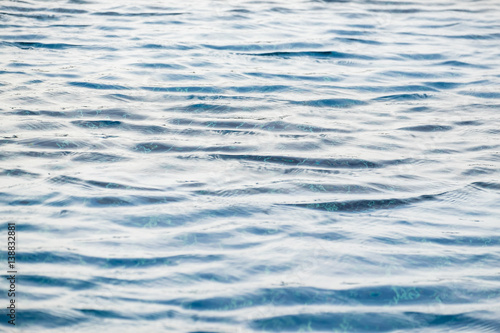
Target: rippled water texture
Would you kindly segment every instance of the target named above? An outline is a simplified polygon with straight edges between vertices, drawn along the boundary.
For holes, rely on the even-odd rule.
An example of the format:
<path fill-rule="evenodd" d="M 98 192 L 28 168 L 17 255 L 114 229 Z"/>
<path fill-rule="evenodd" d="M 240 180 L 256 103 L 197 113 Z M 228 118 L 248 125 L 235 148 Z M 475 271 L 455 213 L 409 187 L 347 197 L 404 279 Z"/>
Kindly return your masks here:
<path fill-rule="evenodd" d="M 464 332 L 500 332 L 500 120 L 500 2 L 492 0 L 324 1 L 213 0 L 209 1 L 28 1 L 1 1 L 0 8 L 0 200 L 2 250 L 6 249 L 7 222 L 16 222 L 18 256 L 17 330 L 24 332 Z M 2 284 L 2 308 L 8 305 L 5 278 Z M 3 315 L 0 330 L 14 331 Z M 7 258 L 3 250 L 0 265 L 5 275 Z"/>

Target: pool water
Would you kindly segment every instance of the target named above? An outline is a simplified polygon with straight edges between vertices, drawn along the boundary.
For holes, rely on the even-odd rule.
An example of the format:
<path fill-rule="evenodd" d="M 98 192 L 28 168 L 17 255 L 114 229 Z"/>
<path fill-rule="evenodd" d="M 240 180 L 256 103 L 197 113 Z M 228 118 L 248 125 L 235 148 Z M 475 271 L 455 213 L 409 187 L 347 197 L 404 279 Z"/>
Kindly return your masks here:
<path fill-rule="evenodd" d="M 2 238 L 2 307 L 7 306 L 7 223 L 16 223 L 17 314 L 15 329 L 4 314 L 0 329 L 7 332 L 400 332 L 500 332 L 500 2 L 492 0 L 324 1 L 299 0 L 115 1 L 93 0 L 49 1 L 3 1 L 0 5 L 0 202 Z"/>

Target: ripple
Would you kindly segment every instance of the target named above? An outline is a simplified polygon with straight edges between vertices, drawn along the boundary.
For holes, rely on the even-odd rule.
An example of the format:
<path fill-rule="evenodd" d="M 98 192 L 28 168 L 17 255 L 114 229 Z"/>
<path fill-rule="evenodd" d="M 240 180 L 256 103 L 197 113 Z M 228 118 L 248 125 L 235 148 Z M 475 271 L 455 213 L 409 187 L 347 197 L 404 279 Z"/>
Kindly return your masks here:
<path fill-rule="evenodd" d="M 339 212 L 356 212 L 371 211 L 383 209 L 393 209 L 407 205 L 433 200 L 436 200 L 435 196 L 431 195 L 422 195 L 422 196 L 403 199 L 394 199 L 358 200 L 330 202 L 307 203 L 283 204 L 284 205 L 309 209 L 322 210 L 332 212 L 338 211 Z"/>
<path fill-rule="evenodd" d="M 22 295 L 16 300 L 17 324 L 25 332 L 163 331 L 180 332 L 329 332 L 497 332 L 500 328 L 498 303 L 500 299 L 498 209 L 500 196 L 498 127 L 499 93 L 499 4 L 493 1 L 427 3 L 421 0 L 357 1 L 340 0 L 279 2 L 261 1 L 156 2 L 70 0 L 45 4 L 29 1 L 0 3 L 0 128 L 0 209 L 4 230 L 16 222 L 16 264 Z M 2 320 L 3 331 L 12 325 Z"/>
<path fill-rule="evenodd" d="M 451 126 L 437 125 L 419 125 L 421 126 L 416 126 L 400 128 L 400 130 L 412 131 L 425 132 L 448 131 L 452 129 L 452 127 Z"/>
<path fill-rule="evenodd" d="M 287 52 L 283 51 L 280 52 L 270 52 L 266 53 L 244 54 L 245 55 L 259 56 L 268 57 L 279 57 L 283 58 L 298 57 L 305 57 L 328 58 L 351 59 L 357 59 L 370 60 L 374 58 L 364 55 L 354 54 L 332 51 L 294 51 L 296 52 L 289 51 Z"/>

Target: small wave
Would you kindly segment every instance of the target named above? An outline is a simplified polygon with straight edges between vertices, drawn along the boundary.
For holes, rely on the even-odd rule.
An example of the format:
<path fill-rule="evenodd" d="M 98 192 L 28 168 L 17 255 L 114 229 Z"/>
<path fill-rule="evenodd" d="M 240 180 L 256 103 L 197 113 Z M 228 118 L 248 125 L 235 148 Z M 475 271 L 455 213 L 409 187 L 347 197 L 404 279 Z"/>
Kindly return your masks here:
<path fill-rule="evenodd" d="M 333 212 L 356 212 L 371 211 L 383 209 L 393 209 L 412 204 L 422 202 L 433 200 L 436 200 L 436 197 L 432 195 L 423 195 L 418 197 L 413 197 L 402 199 L 393 198 L 393 199 L 358 200 L 328 202 L 306 203 L 282 204 L 278 204 L 281 205 L 326 211 Z"/>
<path fill-rule="evenodd" d="M 500 92 L 495 92 L 487 91 L 483 92 L 467 91 L 462 91 L 458 94 L 470 96 L 487 99 L 500 99 Z"/>
<path fill-rule="evenodd" d="M 401 130 L 411 131 L 424 132 L 435 132 L 448 131 L 453 129 L 454 128 L 450 126 L 440 125 L 418 125 L 420 126 L 415 126 L 399 128 Z"/>
<path fill-rule="evenodd" d="M 367 105 L 368 103 L 361 100 L 340 98 L 338 99 L 326 99 L 312 100 L 292 102 L 290 103 L 309 106 L 322 107 L 345 108 L 349 108 L 355 106 L 363 105 Z"/>
<path fill-rule="evenodd" d="M 401 94 L 384 96 L 375 98 L 374 100 L 381 101 L 397 101 L 414 100 L 425 99 L 430 98 L 430 96 L 426 94 L 418 94 L 414 93 L 416 94 Z"/>
<path fill-rule="evenodd" d="M 120 90 L 131 89 L 129 88 L 124 86 L 118 85 L 112 85 L 95 83 L 87 82 L 68 82 L 69 85 L 72 86 L 85 88 L 103 90 Z"/>
<path fill-rule="evenodd" d="M 0 42 L 0 46 L 6 46 L 17 47 L 21 49 L 39 49 L 37 48 L 46 49 L 50 49 L 61 50 L 73 48 L 81 48 L 84 46 L 80 45 L 61 43 L 51 43 L 29 42 Z"/>
<path fill-rule="evenodd" d="M 283 58 L 298 57 L 308 57 L 323 58 L 346 59 L 352 59 L 373 60 L 373 58 L 369 56 L 356 54 L 347 53 L 332 51 L 280 51 L 278 52 L 256 53 L 242 53 L 242 55 L 246 55 L 268 57 L 279 57 Z"/>
<path fill-rule="evenodd" d="M 248 161 L 252 161 L 270 163 L 275 163 L 285 165 L 304 166 L 326 168 L 365 168 L 363 169 L 372 168 L 378 168 L 382 167 L 384 163 L 375 162 L 361 159 L 328 159 L 306 158 L 287 156 L 276 156 L 254 155 L 237 155 L 219 154 L 212 157 L 229 160 L 230 159 Z"/>
<path fill-rule="evenodd" d="M 101 16 L 117 16 L 134 17 L 138 17 L 167 16 L 176 16 L 183 15 L 186 13 L 178 12 L 165 13 L 153 12 L 131 13 L 123 13 L 112 11 L 108 11 L 104 12 L 96 12 L 92 13 L 92 15 Z"/>

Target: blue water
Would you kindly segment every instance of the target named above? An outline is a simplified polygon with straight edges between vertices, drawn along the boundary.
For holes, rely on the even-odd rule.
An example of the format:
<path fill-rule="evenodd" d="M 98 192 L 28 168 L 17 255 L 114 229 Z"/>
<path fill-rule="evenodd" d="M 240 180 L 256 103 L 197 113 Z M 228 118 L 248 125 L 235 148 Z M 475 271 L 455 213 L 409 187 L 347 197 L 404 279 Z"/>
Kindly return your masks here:
<path fill-rule="evenodd" d="M 389 332 L 500 332 L 500 2 L 495 0 L 322 1 L 300 0 L 115 1 L 93 0 L 47 1 L 26 0 L 0 2 L 0 189 L 1 255 L 0 270 L 5 278 L 7 222 L 17 223 L 17 328 L 6 323 L 6 280 L 2 281 L 0 330 L 7 332 Z"/>

